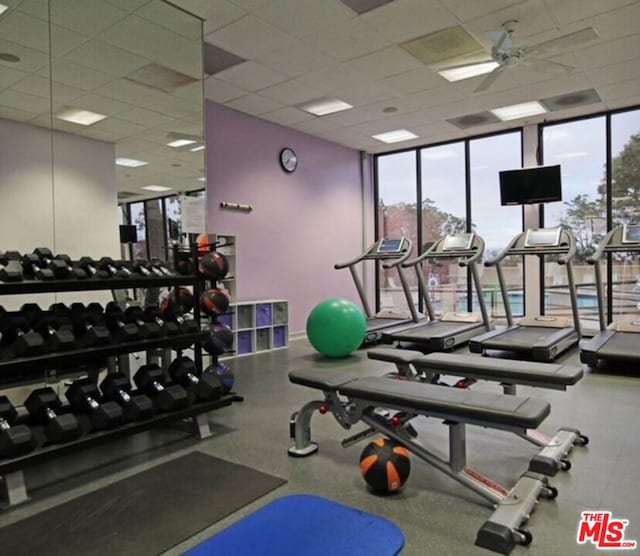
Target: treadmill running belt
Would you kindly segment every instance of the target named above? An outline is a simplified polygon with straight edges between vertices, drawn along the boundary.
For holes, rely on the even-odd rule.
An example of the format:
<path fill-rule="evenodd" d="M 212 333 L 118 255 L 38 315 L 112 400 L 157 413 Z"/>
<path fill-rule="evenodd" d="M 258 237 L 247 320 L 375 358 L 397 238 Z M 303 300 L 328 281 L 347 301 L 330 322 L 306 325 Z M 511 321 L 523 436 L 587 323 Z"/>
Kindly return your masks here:
<path fill-rule="evenodd" d="M 484 323 L 467 323 L 439 321 L 432 321 L 429 323 L 421 326 L 417 326 L 404 331 L 396 332 L 392 334 L 393 340 L 408 341 L 419 341 L 428 338 L 441 338 L 446 336 L 460 334 L 475 329 L 484 329 Z"/>
<path fill-rule="evenodd" d="M 600 359 L 614 359 L 630 361 L 637 361 L 640 350 L 639 346 L 640 342 L 640 334 L 620 332 L 618 331 L 598 350 L 597 354 Z"/>
<path fill-rule="evenodd" d="M 543 342 L 550 336 L 556 334 L 560 329 L 556 328 L 530 327 L 519 326 L 506 331 L 502 334 L 498 335 L 483 343 L 484 349 L 504 349 L 508 350 L 512 349 L 525 350 L 531 349 L 533 345 Z M 575 334 L 574 329 L 566 329 L 567 335 Z"/>

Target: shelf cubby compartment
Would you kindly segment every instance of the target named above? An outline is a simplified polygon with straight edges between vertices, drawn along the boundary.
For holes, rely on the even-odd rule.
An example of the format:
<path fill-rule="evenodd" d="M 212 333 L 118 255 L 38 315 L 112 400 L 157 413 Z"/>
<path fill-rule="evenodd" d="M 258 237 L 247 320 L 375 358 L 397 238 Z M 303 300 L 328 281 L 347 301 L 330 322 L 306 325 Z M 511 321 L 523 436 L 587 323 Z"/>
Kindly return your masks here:
<path fill-rule="evenodd" d="M 239 304 L 235 307 L 236 313 L 236 325 L 238 330 L 245 329 L 253 328 L 254 324 L 254 306 L 249 304 L 243 305 Z"/>
<path fill-rule="evenodd" d="M 275 349 L 287 347 L 288 343 L 288 326 L 284 325 L 273 326 L 273 343 L 272 347 Z"/>
<path fill-rule="evenodd" d="M 241 330 L 237 332 L 236 347 L 236 353 L 239 355 L 243 355 L 252 353 L 255 351 L 254 347 L 254 343 L 253 330 Z"/>
<path fill-rule="evenodd" d="M 268 303 L 256 303 L 255 308 L 256 315 L 255 316 L 255 324 L 256 328 L 260 328 L 270 326 L 272 325 L 272 304 L 267 302 Z"/>
<path fill-rule="evenodd" d="M 284 325 L 288 323 L 288 302 L 284 301 L 278 301 L 273 303 L 273 325 Z"/>
<path fill-rule="evenodd" d="M 272 346 L 271 345 L 271 328 L 260 328 L 256 330 L 256 342 L 255 351 L 257 352 L 270 350 Z"/>

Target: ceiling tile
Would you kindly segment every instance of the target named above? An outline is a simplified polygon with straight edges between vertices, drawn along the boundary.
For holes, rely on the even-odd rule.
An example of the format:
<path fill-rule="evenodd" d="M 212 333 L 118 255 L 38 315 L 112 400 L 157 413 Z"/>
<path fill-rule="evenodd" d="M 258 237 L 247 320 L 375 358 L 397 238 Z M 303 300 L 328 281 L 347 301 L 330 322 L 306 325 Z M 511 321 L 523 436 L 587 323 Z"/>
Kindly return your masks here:
<path fill-rule="evenodd" d="M 262 118 L 285 126 L 314 118 L 315 116 L 298 109 L 290 107 L 286 107 L 261 115 Z"/>
<path fill-rule="evenodd" d="M 115 116 L 132 109 L 130 104 L 117 101 L 113 99 L 94 94 L 86 94 L 83 96 L 79 97 L 74 100 L 74 105 L 80 108 L 86 109 L 109 116 Z"/>
<path fill-rule="evenodd" d="M 296 105 L 306 101 L 313 100 L 321 95 L 318 90 L 295 79 L 261 90 L 260 94 L 277 101 L 285 105 Z"/>
<path fill-rule="evenodd" d="M 45 98 L 54 98 L 56 102 L 66 103 L 85 94 L 83 90 L 71 87 L 62 83 L 56 82 L 51 83 L 49 78 L 33 74 L 13 85 L 12 89 L 33 95 Z"/>
<path fill-rule="evenodd" d="M 316 134 L 343 127 L 334 122 L 325 120 L 324 118 L 316 117 L 316 118 L 292 124 L 292 127 L 306 133 Z"/>
<path fill-rule="evenodd" d="M 601 68 L 585 72 L 592 83 L 597 86 L 617 83 L 634 79 L 640 74 L 640 58 L 634 58 L 636 59 L 624 61 L 619 63 L 613 63 L 606 67 Z"/>
<path fill-rule="evenodd" d="M 136 10 L 142 6 L 151 2 L 153 0 L 104 0 L 110 4 L 130 12 Z"/>
<path fill-rule="evenodd" d="M 149 63 L 148 59 L 137 55 L 102 41 L 98 40 L 92 40 L 75 49 L 67 54 L 64 58 L 90 68 L 100 68 L 101 72 L 109 74 L 116 77 L 121 77 Z"/>
<path fill-rule="evenodd" d="M 49 9 L 48 2 L 44 2 L 41 0 L 12 0 L 8 2 L 2 2 L 10 7 L 15 7 L 20 11 L 46 21 L 49 19 Z"/>
<path fill-rule="evenodd" d="M 589 24 L 596 28 L 600 36 L 601 40 L 606 41 L 638 33 L 638 27 L 637 23 L 640 18 L 640 2 L 636 1 L 631 3 L 626 7 L 611 11 L 597 16 L 584 22 L 579 22 L 572 25 L 576 30 Z"/>
<path fill-rule="evenodd" d="M 0 60 L 0 68 L 14 69 L 27 72 L 31 72 L 48 67 L 49 61 L 49 57 L 44 53 L 13 42 L 0 39 L 0 52 L 13 54 L 19 57 L 20 61 L 16 63 L 7 62 Z"/>
<path fill-rule="evenodd" d="M 221 80 L 213 77 L 204 80 L 205 97 L 210 100 L 223 103 L 246 94 L 247 92 L 240 88 L 227 82 Z"/>
<path fill-rule="evenodd" d="M 161 0 L 153 0 L 153 1 L 141 7 L 136 11 L 136 15 L 140 16 L 189 39 L 194 40 L 200 39 L 202 35 L 202 24 L 200 19 Z"/>
<path fill-rule="evenodd" d="M 370 110 L 369 106 L 362 108 L 355 108 L 322 117 L 328 121 L 332 121 L 346 127 L 377 119 L 386 115 L 380 111 L 376 111 L 375 108 Z"/>
<path fill-rule="evenodd" d="M 278 49 L 258 54 L 254 60 L 291 77 L 295 77 L 302 74 L 323 69 L 335 63 L 335 60 L 325 55 L 301 41 L 297 40 L 294 48 Z"/>
<path fill-rule="evenodd" d="M 9 89 L 6 89 L 0 93 L 0 105 L 11 108 L 15 108 L 27 112 L 48 113 L 50 108 L 50 103 L 48 98 L 40 97 Z"/>
<path fill-rule="evenodd" d="M 380 79 L 412 70 L 424 69 L 424 65 L 414 57 L 396 46 L 392 46 L 382 50 L 345 62 L 347 67 L 364 74 L 373 79 Z"/>
<path fill-rule="evenodd" d="M 343 86 L 337 86 L 334 91 L 336 96 L 354 106 L 361 106 L 396 97 L 392 90 L 385 86 L 374 82 L 368 82 L 363 79 L 360 83 Z"/>
<path fill-rule="evenodd" d="M 560 24 L 564 24 L 583 20 L 590 17 L 617 9 L 626 5 L 637 3 L 633 0 L 607 0 L 604 2 L 600 0 L 563 0 L 561 1 L 548 1 L 547 3 L 553 15 Z"/>
<path fill-rule="evenodd" d="M 59 81 L 84 90 L 93 90 L 104 85 L 113 79 L 112 76 L 99 72 L 63 59 L 53 60 L 52 69 L 52 76 L 55 81 Z M 42 75 L 48 75 L 48 68 L 39 73 Z"/>
<path fill-rule="evenodd" d="M 378 142 L 371 137 L 367 137 L 351 129 L 336 129 L 334 130 L 330 130 L 319 134 L 320 137 L 352 148 L 356 148 L 364 150 L 369 146 L 373 146 Z"/>
<path fill-rule="evenodd" d="M 111 133 L 120 137 L 125 137 L 143 132 L 146 127 L 135 123 L 116 118 L 109 117 L 92 125 L 90 128 L 104 132 Z"/>
<path fill-rule="evenodd" d="M 466 22 L 505 8 L 511 7 L 519 3 L 525 2 L 527 0 L 483 0 L 479 2 L 471 2 L 468 0 L 440 0 L 443 5 L 461 22 Z"/>
<path fill-rule="evenodd" d="M 51 24 L 51 51 L 54 57 L 59 57 L 64 55 L 71 50 L 77 47 L 85 41 L 86 37 L 81 34 L 62 27 L 57 25 Z"/>
<path fill-rule="evenodd" d="M 294 48 L 296 43 L 294 37 L 252 15 L 248 15 L 212 33 L 206 35 L 206 41 L 250 60 L 263 52 L 279 49 Z"/>
<path fill-rule="evenodd" d="M 332 29 L 325 32 L 311 34 L 304 37 L 303 41 L 313 49 L 321 52 L 339 61 L 345 61 L 383 48 L 392 44 L 391 40 L 386 38 L 374 28 L 357 18 L 338 23 Z"/>
<path fill-rule="evenodd" d="M 82 4 L 83 9 L 78 9 L 76 0 L 56 0 L 50 3 L 51 20 L 55 24 L 75 32 L 80 32 L 88 37 L 94 36 L 111 26 L 127 15 L 127 12 L 116 7 L 101 0 L 83 0 Z"/>
<path fill-rule="evenodd" d="M 447 10 L 443 9 L 437 0 L 403 0 L 389 3 L 375 10 L 363 14 L 360 18 L 366 23 L 377 29 L 380 34 L 392 41 L 397 43 L 427 34 L 431 32 L 457 24 L 455 17 Z"/>
<path fill-rule="evenodd" d="M 19 11 L 12 11 L 0 17 L 0 38 L 35 49 L 48 54 L 49 50 L 49 27 L 47 22 Z"/>
<path fill-rule="evenodd" d="M 172 118 L 164 114 L 142 108 L 134 108 L 118 114 L 120 119 L 149 127 L 157 126 L 172 120 Z"/>
<path fill-rule="evenodd" d="M 627 98 L 630 96 L 635 97 L 635 103 L 637 104 L 640 100 L 640 79 L 633 79 L 621 83 L 611 84 L 606 84 L 598 87 L 597 89 L 602 99 L 606 102 L 623 98 Z"/>
<path fill-rule="evenodd" d="M 273 0 L 254 12 L 256 16 L 291 35 L 301 37 L 314 33 L 330 31 L 338 23 L 353 18 L 356 14 L 337 0 L 324 0 L 320 3 L 316 0 Z"/>
<path fill-rule="evenodd" d="M 6 88 L 23 79 L 29 75 L 28 73 L 20 70 L 7 67 L 3 64 L 0 71 L 0 89 Z"/>
<path fill-rule="evenodd" d="M 226 103 L 226 106 L 253 115 L 259 115 L 276 110 L 282 107 L 281 104 L 273 100 L 257 95 L 248 95 Z"/>
<path fill-rule="evenodd" d="M 202 8 L 204 20 L 203 31 L 205 35 L 217 30 L 233 22 L 238 20 L 246 15 L 247 11 L 228 1 L 222 0 L 218 0 L 213 3 L 208 0 L 198 0 L 206 5 Z"/>
<path fill-rule="evenodd" d="M 234 4 L 248 11 L 253 11 L 261 7 L 271 0 L 229 0 Z"/>
<path fill-rule="evenodd" d="M 254 62 L 248 61 L 240 64 L 216 74 L 216 78 L 229 82 L 242 88 L 249 91 L 256 91 L 276 84 L 289 79 L 288 76 Z"/>
<path fill-rule="evenodd" d="M 422 108 L 436 106 L 463 99 L 464 97 L 458 90 L 446 86 L 444 87 L 434 88 L 429 90 L 413 94 L 408 96 L 408 100 L 418 102 Z"/>
<path fill-rule="evenodd" d="M 397 74 L 379 81 L 382 84 L 388 87 L 398 94 L 408 94 L 446 85 L 447 81 L 435 72 L 425 67 Z"/>
<path fill-rule="evenodd" d="M 32 119 L 38 115 L 33 112 L 22 110 L 12 107 L 4 106 L 0 104 L 0 118 L 8 119 L 18 121 L 26 122 Z"/>
<path fill-rule="evenodd" d="M 582 69 L 587 71 L 594 68 L 604 67 L 610 65 L 612 61 L 619 62 L 630 60 L 639 56 L 640 39 L 635 35 L 607 42 L 603 42 L 590 47 L 583 48 L 575 52 L 575 56 Z"/>

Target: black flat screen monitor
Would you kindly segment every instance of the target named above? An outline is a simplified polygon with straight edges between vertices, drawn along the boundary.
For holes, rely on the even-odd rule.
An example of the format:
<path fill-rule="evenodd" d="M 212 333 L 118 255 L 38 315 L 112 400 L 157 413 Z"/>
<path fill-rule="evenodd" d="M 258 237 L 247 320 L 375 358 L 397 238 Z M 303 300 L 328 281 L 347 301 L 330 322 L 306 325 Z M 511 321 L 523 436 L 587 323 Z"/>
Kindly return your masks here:
<path fill-rule="evenodd" d="M 403 246 L 404 240 L 403 238 L 384 238 L 380 240 L 377 251 L 379 253 L 397 253 L 401 251 Z"/>
<path fill-rule="evenodd" d="M 119 225 L 120 239 L 120 243 L 135 243 L 138 241 L 137 236 L 137 229 L 135 225 Z"/>
<path fill-rule="evenodd" d="M 640 243 L 640 225 L 636 224 L 631 225 L 626 223 L 623 227 L 622 239 L 622 243 L 627 244 L 636 244 Z"/>
<path fill-rule="evenodd" d="M 501 201 L 501 205 L 518 205 L 562 201 L 561 186 L 561 178 L 560 165 L 553 165 L 501 171 L 499 173 Z"/>
<path fill-rule="evenodd" d="M 529 248 L 540 247 L 557 247 L 560 242 L 560 238 L 561 228 L 551 228 L 531 229 L 527 230 L 524 246 Z"/>
<path fill-rule="evenodd" d="M 443 251 L 459 251 L 470 250 L 472 246 L 474 238 L 474 233 L 461 233 L 463 234 L 450 235 L 446 236 L 442 247 Z"/>

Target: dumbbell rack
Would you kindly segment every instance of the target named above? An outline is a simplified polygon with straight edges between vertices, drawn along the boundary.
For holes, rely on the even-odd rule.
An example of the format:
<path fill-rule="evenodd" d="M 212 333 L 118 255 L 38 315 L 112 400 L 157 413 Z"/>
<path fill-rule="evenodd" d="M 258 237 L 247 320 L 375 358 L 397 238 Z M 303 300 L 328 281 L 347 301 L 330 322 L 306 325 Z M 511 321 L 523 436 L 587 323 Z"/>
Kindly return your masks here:
<path fill-rule="evenodd" d="M 46 444 L 40 425 L 30 425 L 37 442 L 36 450 L 20 456 L 0 459 L 0 493 L 4 499 L 0 504 L 0 508 L 15 506 L 29 500 L 23 472 L 26 467 L 66 454 L 85 449 L 92 446 L 173 422 L 191 418 L 198 437 L 203 438 L 212 435 L 205 413 L 229 405 L 235 401 L 242 401 L 242 397 L 230 393 L 214 401 L 196 401 L 186 408 L 168 413 L 161 413 L 143 421 L 130 422 L 114 429 L 92 432 L 89 418 L 82 414 L 76 415 L 83 433 L 77 440 L 61 444 Z M 177 335 L 166 338 L 147 339 L 103 346 L 64 351 L 0 361 L 0 388 L 43 381 L 44 370 L 55 370 L 57 379 L 76 374 L 78 367 L 94 364 L 107 367 L 106 360 L 128 359 L 128 354 L 139 352 L 161 352 L 165 358 L 170 354 L 172 345 L 194 343 L 194 360 L 198 368 L 202 368 L 202 352 L 198 344 L 208 336 L 208 331 L 187 335 Z M 161 287 L 192 286 L 195 299 L 199 299 L 202 287 L 201 279 L 194 275 L 187 276 L 178 275 L 162 277 L 156 276 L 129 278 L 91 279 L 81 280 L 76 279 L 45 281 L 28 280 L 22 282 L 0 283 L 0 296 L 64 292 Z M 200 323 L 199 303 L 194 304 L 194 319 Z M 197 251 L 193 250 L 194 261 L 197 261 Z"/>

